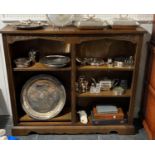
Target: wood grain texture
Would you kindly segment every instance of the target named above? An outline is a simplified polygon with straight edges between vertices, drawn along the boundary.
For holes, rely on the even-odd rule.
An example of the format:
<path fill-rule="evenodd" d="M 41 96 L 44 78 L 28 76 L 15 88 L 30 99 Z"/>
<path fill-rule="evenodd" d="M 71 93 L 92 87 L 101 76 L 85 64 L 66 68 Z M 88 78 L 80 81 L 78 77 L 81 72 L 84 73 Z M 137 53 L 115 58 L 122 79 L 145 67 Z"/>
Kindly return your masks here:
<path fill-rule="evenodd" d="M 49 67 L 43 64 L 39 63 L 35 63 L 34 65 L 27 68 L 13 68 L 13 71 L 71 71 L 71 67 L 67 67 L 59 68 Z"/>
<path fill-rule="evenodd" d="M 125 67 L 127 66 L 121 67 L 109 67 L 105 65 L 103 66 L 82 66 L 78 67 L 78 70 L 81 71 L 85 71 L 89 70 L 87 71 L 92 70 L 92 71 L 95 70 L 102 70 L 105 71 L 103 70 L 116 71 L 133 71 L 135 69 L 134 66 L 131 66 L 127 67 L 129 66 Z"/>
<path fill-rule="evenodd" d="M 97 94 L 93 93 L 93 94 L 89 92 L 78 94 L 77 93 L 77 97 L 115 97 L 113 98 L 120 97 L 118 98 L 125 97 L 131 97 L 132 93 L 130 89 L 129 89 L 127 90 L 126 90 L 124 94 L 120 95 L 115 95 L 111 90 L 109 91 L 102 91 L 99 93 L 95 93 Z"/>
<path fill-rule="evenodd" d="M 142 102 L 143 108 L 143 123 L 145 131 L 147 132 L 148 138 L 154 140 L 155 138 L 155 111 L 154 113 L 155 105 L 155 22 L 153 25 L 153 30 L 150 42 L 148 44 L 148 52 L 147 61 L 146 66 L 147 64 L 145 71 L 145 82 L 143 94 L 143 104 Z M 154 16 L 154 23 L 155 21 L 155 14 Z"/>
<path fill-rule="evenodd" d="M 137 83 L 139 71 L 140 61 L 142 48 L 143 40 L 143 35 L 140 35 L 139 38 L 139 42 L 136 47 L 135 58 L 135 66 L 136 66 L 134 71 L 133 74 L 131 87 L 132 95 L 130 102 L 128 117 L 128 120 L 131 125 L 133 123 L 134 113 L 134 109 L 136 104 L 135 99 L 136 99 L 137 87 L 138 81 Z"/>
<path fill-rule="evenodd" d="M 94 134 L 98 133 L 107 134 L 112 132 L 116 132 L 121 135 L 127 135 L 134 134 L 135 131 L 134 126 L 130 125 L 114 125 L 96 126 L 77 126 L 70 125 L 66 126 L 14 126 L 12 132 L 12 134 L 18 136 L 27 135 L 31 133 L 48 134 L 88 134 L 92 133 Z"/>
<path fill-rule="evenodd" d="M 71 112 L 65 112 L 67 113 L 60 114 L 56 117 L 49 120 L 42 121 L 45 122 L 60 122 L 71 121 Z M 25 115 L 20 118 L 20 122 L 42 122 L 40 120 L 36 120 L 32 118 L 27 115 Z"/>
<path fill-rule="evenodd" d="M 95 30 L 81 30 L 74 27 L 70 27 L 58 28 L 54 27 L 54 28 L 50 26 L 45 28 L 46 29 L 40 30 L 33 30 L 29 31 L 25 30 L 18 30 L 14 27 L 9 25 L 5 27 L 0 31 L 0 33 L 13 34 L 30 34 L 28 35 L 33 34 L 49 34 L 47 35 L 52 34 L 132 34 L 130 33 L 135 34 L 141 34 L 139 33 L 144 34 L 142 33 L 146 32 L 143 28 L 139 28 L 132 30 L 119 30 L 119 31 L 111 29 Z"/>

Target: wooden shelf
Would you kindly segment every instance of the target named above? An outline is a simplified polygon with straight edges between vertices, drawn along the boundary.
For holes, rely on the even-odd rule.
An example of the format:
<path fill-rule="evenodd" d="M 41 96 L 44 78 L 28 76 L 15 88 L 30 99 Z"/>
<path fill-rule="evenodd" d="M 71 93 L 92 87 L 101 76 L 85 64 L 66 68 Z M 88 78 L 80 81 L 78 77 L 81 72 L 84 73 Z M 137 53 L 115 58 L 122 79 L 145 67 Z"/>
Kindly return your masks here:
<path fill-rule="evenodd" d="M 38 126 L 44 126 L 48 127 L 53 126 L 63 126 L 61 125 L 66 126 L 71 126 L 72 124 L 72 122 L 71 121 L 67 122 L 42 122 L 44 121 L 40 122 L 34 121 L 36 122 L 22 122 L 18 123 L 18 126 L 30 126 L 28 127 L 36 126 L 38 129 Z"/>
<path fill-rule="evenodd" d="M 13 71 L 70 71 L 71 69 L 71 67 L 67 67 L 59 68 L 49 67 L 43 64 L 39 63 L 35 63 L 33 66 L 26 68 L 13 68 Z"/>
<path fill-rule="evenodd" d="M 93 124 L 91 118 L 89 119 L 87 124 L 82 124 L 81 122 L 77 122 L 75 125 L 82 126 L 97 126 L 95 127 L 100 126 L 118 126 L 127 125 L 127 123 L 124 123 L 120 124 L 122 123 L 114 124 L 108 124 L 100 125 L 102 124 L 95 125 Z"/>
<path fill-rule="evenodd" d="M 80 94 L 77 94 L 77 97 L 131 97 L 131 91 L 129 88 L 128 91 L 127 89 L 123 95 L 114 95 L 112 91 L 103 91 L 99 93 L 98 93 L 94 94 L 96 93 L 93 94 L 89 92 L 84 93 Z"/>
<path fill-rule="evenodd" d="M 97 134 L 95 133 L 109 134 L 115 131 L 116 132 L 119 134 L 123 135 L 128 134 L 126 135 L 135 134 L 135 130 L 133 125 L 128 124 L 126 125 L 100 125 L 94 126 L 74 125 L 73 127 L 73 125 L 49 126 L 41 125 L 43 126 L 33 126 L 23 125 L 13 126 L 12 133 L 13 135 L 20 136 L 27 135 L 33 131 L 34 132 L 40 134 L 46 133 L 47 134 L 82 134 Z"/>
<path fill-rule="evenodd" d="M 87 71 L 92 70 L 105 70 L 120 71 L 133 71 L 134 70 L 134 66 L 131 66 L 127 67 L 129 66 L 125 67 L 115 67 L 101 66 L 81 66 L 77 68 L 80 72 L 81 71 L 89 70 Z"/>
<path fill-rule="evenodd" d="M 67 122 L 71 121 L 71 112 L 65 112 L 67 113 L 62 113 L 61 115 L 61 113 L 56 117 L 48 120 L 42 121 L 44 120 L 37 120 L 32 118 L 27 115 L 27 114 L 21 117 L 19 121 L 22 122 L 65 122 L 69 121 Z"/>
<path fill-rule="evenodd" d="M 88 123 L 86 124 L 82 124 L 79 119 L 75 124 L 75 125 L 82 126 L 118 126 L 127 125 L 127 122 L 121 123 L 111 124 L 107 124 L 101 125 L 103 124 L 96 124 L 98 125 L 93 124 L 91 115 L 89 115 L 88 118 Z"/>

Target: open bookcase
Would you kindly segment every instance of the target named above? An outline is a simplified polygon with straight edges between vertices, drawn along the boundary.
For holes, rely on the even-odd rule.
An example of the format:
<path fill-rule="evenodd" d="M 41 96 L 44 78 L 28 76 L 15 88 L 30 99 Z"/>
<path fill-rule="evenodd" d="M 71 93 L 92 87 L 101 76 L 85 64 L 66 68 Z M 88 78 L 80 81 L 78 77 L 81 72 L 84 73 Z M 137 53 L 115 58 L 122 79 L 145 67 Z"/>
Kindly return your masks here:
<path fill-rule="evenodd" d="M 11 102 L 14 124 L 12 131 L 13 135 L 26 135 L 30 133 L 37 133 L 41 134 L 54 133 L 61 134 L 65 133 L 69 134 L 92 133 L 105 133 L 116 132 L 120 134 L 134 134 L 134 126 L 133 124 L 136 92 L 139 67 L 143 37 L 145 32 L 141 27 L 134 30 L 114 30 L 110 29 L 98 30 L 79 30 L 73 27 L 57 28 L 47 27 L 41 30 L 17 30 L 12 26 L 7 26 L 1 30 L 3 40 L 7 71 Z M 33 119 L 26 114 L 22 108 L 20 100 L 20 96 L 22 88 L 26 81 L 32 77 L 41 74 L 47 74 L 56 77 L 64 85 L 66 92 L 66 103 L 61 113 L 52 119 L 43 121 Z M 88 77 L 93 77 L 97 79 L 104 77 L 124 79 L 128 80 L 128 87 L 125 93 L 119 96 L 113 94 L 111 90 L 107 91 L 103 91 L 97 94 L 94 94 L 87 92 L 79 94 L 76 90 L 76 86 L 75 83 L 80 75 Z M 71 62 L 66 67 L 60 68 L 50 68 L 38 62 L 32 66 L 27 68 L 17 68 L 14 63 L 14 60 L 20 57 L 27 57 L 29 49 L 35 49 L 39 51 L 40 57 L 48 55 L 57 54 L 65 55 L 71 57 Z M 91 119 L 91 113 L 92 109 L 95 104 L 112 104 L 122 108 L 126 118 L 125 122 L 121 124 L 93 125 Z M 129 67 L 120 67 L 96 66 L 81 66 L 76 61 L 76 57 L 100 57 L 104 58 L 122 56 L 134 56 L 134 65 Z M 77 113 L 78 110 L 85 110 L 88 115 L 88 124 L 84 124 L 80 123 Z M 70 45 L 70 50 L 66 51 L 65 49 L 68 44 Z"/>

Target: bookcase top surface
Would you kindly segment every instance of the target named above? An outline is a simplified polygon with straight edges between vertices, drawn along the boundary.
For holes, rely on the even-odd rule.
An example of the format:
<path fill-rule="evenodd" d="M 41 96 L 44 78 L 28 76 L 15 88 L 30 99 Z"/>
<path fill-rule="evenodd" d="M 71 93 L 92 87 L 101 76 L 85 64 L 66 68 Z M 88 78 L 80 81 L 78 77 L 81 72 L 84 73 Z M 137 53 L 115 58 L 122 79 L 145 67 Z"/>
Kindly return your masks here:
<path fill-rule="evenodd" d="M 5 34 L 141 34 L 146 33 L 146 30 L 140 27 L 139 27 L 135 29 L 118 29 L 120 30 L 116 29 L 100 29 L 88 30 L 90 29 L 81 30 L 75 27 L 66 27 L 60 28 L 56 27 L 54 28 L 50 26 L 46 26 L 45 28 L 36 30 L 17 30 L 15 26 L 10 25 L 6 25 L 5 27 L 0 30 L 0 33 Z"/>

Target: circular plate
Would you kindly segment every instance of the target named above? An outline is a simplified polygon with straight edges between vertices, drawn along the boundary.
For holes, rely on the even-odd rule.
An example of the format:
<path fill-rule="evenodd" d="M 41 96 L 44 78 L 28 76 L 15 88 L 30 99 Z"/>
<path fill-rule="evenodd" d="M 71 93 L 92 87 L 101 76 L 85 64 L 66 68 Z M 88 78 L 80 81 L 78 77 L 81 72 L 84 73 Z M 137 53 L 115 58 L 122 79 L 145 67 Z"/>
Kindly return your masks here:
<path fill-rule="evenodd" d="M 66 93 L 63 85 L 54 77 L 49 75 L 43 75 L 45 74 L 41 75 L 35 76 L 28 80 L 23 87 L 21 94 L 21 100 L 22 106 L 25 112 L 31 117 L 38 120 L 45 120 L 50 119 L 54 117 L 60 113 L 63 108 L 65 104 L 66 98 Z"/>
<path fill-rule="evenodd" d="M 16 25 L 16 28 L 20 30 L 30 30 L 43 29 L 43 25 L 36 24 L 26 25 L 22 24 L 20 25 Z"/>
<path fill-rule="evenodd" d="M 66 56 L 60 55 L 49 55 L 44 57 L 39 61 L 42 63 L 50 67 L 63 67 L 67 65 L 70 61 L 70 58 Z"/>
<path fill-rule="evenodd" d="M 72 23 L 74 15 L 70 14 L 48 14 L 47 17 L 50 23 L 53 25 L 61 27 L 65 26 Z"/>

